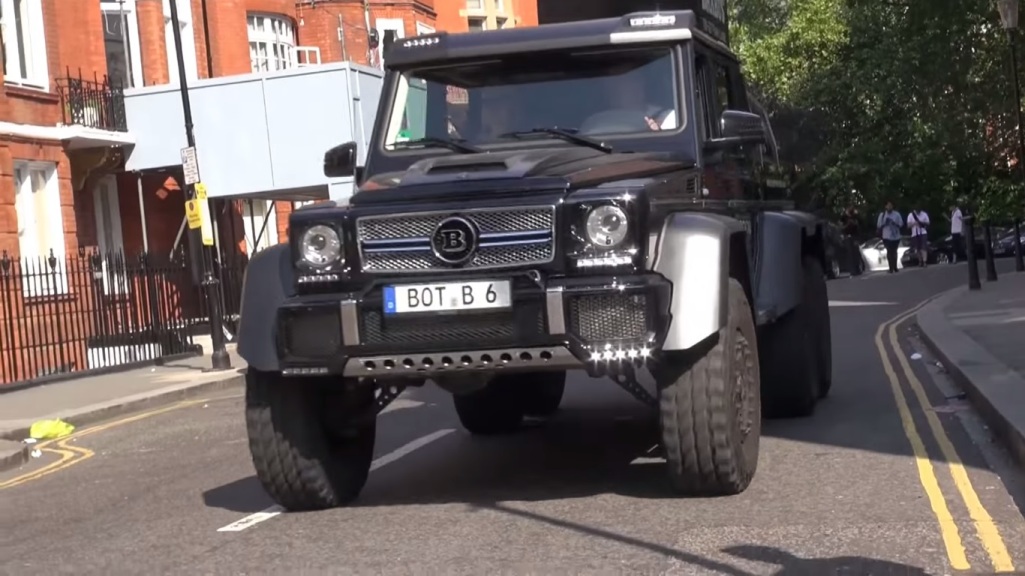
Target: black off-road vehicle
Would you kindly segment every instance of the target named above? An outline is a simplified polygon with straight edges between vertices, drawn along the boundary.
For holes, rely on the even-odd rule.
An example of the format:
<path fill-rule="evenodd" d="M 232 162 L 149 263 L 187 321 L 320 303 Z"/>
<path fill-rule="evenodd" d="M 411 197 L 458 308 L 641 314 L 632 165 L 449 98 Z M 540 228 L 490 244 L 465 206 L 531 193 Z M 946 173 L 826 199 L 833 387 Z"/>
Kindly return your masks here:
<path fill-rule="evenodd" d="M 343 144 L 325 154 L 326 175 L 354 175 L 359 188 L 347 205 L 329 203 L 309 206 L 291 214 L 289 243 L 261 251 L 250 262 L 243 289 L 239 352 L 248 363 L 246 418 L 257 476 L 274 499 L 289 510 L 314 509 L 345 504 L 357 496 L 366 481 L 374 448 L 375 416 L 406 387 L 432 382 L 452 393 L 461 424 L 474 435 L 513 432 L 526 415 L 550 415 L 558 409 L 568 370 L 612 379 L 657 412 L 670 483 L 681 494 L 738 494 L 747 488 L 757 468 L 762 415 L 806 416 L 829 390 L 831 370 L 830 324 L 824 273 L 823 224 L 813 216 L 791 209 L 778 173 L 775 141 L 766 117 L 747 92 L 741 70 L 713 15 L 692 11 L 634 13 L 618 18 L 463 34 L 433 34 L 397 41 L 387 53 L 383 94 L 364 166 L 358 166 L 356 144 Z M 652 392 L 637 382 L 640 369 L 651 372 L 658 388 Z"/>

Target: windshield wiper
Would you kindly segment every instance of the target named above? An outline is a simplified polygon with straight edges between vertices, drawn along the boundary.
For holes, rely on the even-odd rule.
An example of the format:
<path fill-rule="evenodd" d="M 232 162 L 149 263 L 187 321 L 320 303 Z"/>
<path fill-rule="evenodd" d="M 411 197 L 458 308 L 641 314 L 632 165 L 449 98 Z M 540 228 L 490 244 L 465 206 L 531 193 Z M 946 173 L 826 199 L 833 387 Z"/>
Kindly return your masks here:
<path fill-rule="evenodd" d="M 479 153 L 482 151 L 472 146 L 463 144 L 458 141 L 451 139 L 432 137 L 424 137 L 426 138 L 396 142 L 391 145 L 393 149 L 400 149 L 418 147 L 439 147 L 446 148 L 453 151 L 467 153 Z"/>
<path fill-rule="evenodd" d="M 519 138 L 526 135 L 547 134 L 566 141 L 591 148 L 608 153 L 612 152 L 612 147 L 600 141 L 587 137 L 577 135 L 573 133 L 572 129 L 566 129 L 555 127 L 547 128 L 544 127 L 527 130 L 509 132 L 499 135 L 499 137 L 506 137 Z"/>

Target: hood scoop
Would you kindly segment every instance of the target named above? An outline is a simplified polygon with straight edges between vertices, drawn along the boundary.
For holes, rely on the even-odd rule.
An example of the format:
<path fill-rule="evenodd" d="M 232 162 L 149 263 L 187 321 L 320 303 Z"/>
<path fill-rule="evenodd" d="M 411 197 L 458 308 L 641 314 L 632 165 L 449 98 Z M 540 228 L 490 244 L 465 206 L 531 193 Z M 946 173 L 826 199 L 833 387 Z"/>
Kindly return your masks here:
<path fill-rule="evenodd" d="M 440 156 L 421 160 L 411 165 L 401 177 L 401 186 L 412 186 L 450 182 L 454 180 L 462 181 L 528 178 L 544 171 L 553 165 L 580 160 L 605 153 L 588 149 L 563 149 L 548 149 L 520 150 L 505 152 L 490 152 L 475 154 L 461 154 Z"/>

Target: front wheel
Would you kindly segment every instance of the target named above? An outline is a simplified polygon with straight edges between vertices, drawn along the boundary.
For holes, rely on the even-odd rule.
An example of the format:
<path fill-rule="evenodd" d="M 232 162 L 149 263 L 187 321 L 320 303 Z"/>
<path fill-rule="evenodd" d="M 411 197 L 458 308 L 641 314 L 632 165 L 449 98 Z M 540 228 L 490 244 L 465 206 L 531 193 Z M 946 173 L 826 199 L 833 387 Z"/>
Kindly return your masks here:
<path fill-rule="evenodd" d="M 697 496 L 736 495 L 747 489 L 757 469 L 761 424 L 759 360 L 755 328 L 750 304 L 740 283 L 730 279 L 727 323 L 717 334 L 696 349 L 668 354 L 655 370 L 659 401 L 661 437 L 672 487 L 678 493 Z"/>
<path fill-rule="evenodd" d="M 263 372 L 248 368 L 246 375 L 245 415 L 251 455 L 257 477 L 265 490 L 276 503 L 291 511 L 317 510 L 345 505 L 356 498 L 366 483 L 372 460 L 376 430 L 375 421 L 368 417 L 375 396 L 372 386 L 345 386 L 353 382 L 326 382 L 318 378 L 283 377 L 279 373 Z"/>

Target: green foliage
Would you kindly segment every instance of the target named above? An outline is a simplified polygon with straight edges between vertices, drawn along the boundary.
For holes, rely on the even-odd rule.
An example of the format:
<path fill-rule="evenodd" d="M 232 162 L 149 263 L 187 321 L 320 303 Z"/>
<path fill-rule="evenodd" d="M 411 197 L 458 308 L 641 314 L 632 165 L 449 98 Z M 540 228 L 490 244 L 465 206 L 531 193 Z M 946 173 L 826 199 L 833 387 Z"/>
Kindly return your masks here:
<path fill-rule="evenodd" d="M 874 213 L 889 199 L 905 212 L 914 205 L 940 215 L 955 201 L 977 208 L 980 216 L 996 221 L 1022 216 L 1023 175 L 1007 168 L 1018 155 L 1007 36 L 1001 28 L 995 8 L 989 0 L 741 0 L 731 6 L 731 36 L 749 80 L 771 114 L 784 162 L 792 169 L 797 197 L 814 198 L 837 214 L 845 205 L 858 205 L 863 213 Z"/>

